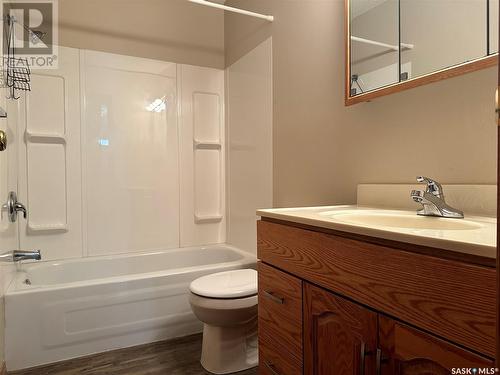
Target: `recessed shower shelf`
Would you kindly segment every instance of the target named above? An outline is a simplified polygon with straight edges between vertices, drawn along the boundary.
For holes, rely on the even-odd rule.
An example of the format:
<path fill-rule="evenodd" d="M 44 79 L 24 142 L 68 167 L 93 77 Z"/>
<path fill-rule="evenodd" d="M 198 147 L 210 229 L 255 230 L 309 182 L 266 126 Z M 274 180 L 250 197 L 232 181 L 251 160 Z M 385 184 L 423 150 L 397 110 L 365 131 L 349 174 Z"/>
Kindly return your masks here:
<path fill-rule="evenodd" d="M 199 150 L 221 150 L 222 145 L 218 142 L 204 142 L 195 140 L 194 143 L 194 149 Z"/>
<path fill-rule="evenodd" d="M 68 225 L 66 224 L 34 224 L 28 223 L 27 227 L 30 232 L 37 232 L 58 233 L 63 233 L 68 232 Z"/>
<path fill-rule="evenodd" d="M 26 141 L 28 141 L 34 143 L 58 144 L 66 144 L 66 140 L 65 136 L 58 134 L 52 134 L 32 133 L 26 130 L 25 137 Z"/>
<path fill-rule="evenodd" d="M 202 223 L 213 223 L 220 222 L 223 220 L 223 216 L 221 215 L 195 215 L 195 223 L 201 224 Z"/>

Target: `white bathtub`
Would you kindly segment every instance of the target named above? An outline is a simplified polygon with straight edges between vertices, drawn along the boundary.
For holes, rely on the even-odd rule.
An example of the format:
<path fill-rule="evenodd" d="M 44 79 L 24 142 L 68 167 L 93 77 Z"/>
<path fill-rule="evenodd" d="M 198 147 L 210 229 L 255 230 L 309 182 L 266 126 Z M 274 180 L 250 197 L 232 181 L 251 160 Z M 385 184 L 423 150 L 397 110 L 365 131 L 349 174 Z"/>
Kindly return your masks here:
<path fill-rule="evenodd" d="M 5 295 L 6 333 L 6 361 L 8 370 L 16 370 L 105 351 L 201 332 L 202 326 L 192 313 L 188 301 L 189 283 L 197 277 L 211 273 L 238 268 L 254 268 L 256 261 L 254 256 L 227 245 L 187 248 L 148 253 L 99 257 L 24 265 Z"/>

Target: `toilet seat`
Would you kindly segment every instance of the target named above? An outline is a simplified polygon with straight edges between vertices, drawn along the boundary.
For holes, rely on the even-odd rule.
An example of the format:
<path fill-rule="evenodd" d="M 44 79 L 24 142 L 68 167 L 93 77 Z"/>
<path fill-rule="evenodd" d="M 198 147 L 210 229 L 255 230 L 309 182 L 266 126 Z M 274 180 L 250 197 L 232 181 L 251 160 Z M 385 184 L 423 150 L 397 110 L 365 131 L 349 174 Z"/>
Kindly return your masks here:
<path fill-rule="evenodd" d="M 249 309 L 257 306 L 258 302 L 258 296 L 254 295 L 249 297 L 231 299 L 213 298 L 209 298 L 197 295 L 193 293 L 190 296 L 190 301 L 191 305 L 194 305 L 199 308 L 205 309 L 216 310 L 220 312 L 225 311 L 233 311 L 245 309 Z M 223 322 L 223 326 L 228 322 Z"/>
<path fill-rule="evenodd" d="M 257 271 L 250 269 L 240 269 L 229 271 L 221 272 L 200 277 L 192 282 L 190 286 L 190 291 L 195 294 L 202 297 L 209 298 L 230 299 L 243 298 L 257 295 Z"/>

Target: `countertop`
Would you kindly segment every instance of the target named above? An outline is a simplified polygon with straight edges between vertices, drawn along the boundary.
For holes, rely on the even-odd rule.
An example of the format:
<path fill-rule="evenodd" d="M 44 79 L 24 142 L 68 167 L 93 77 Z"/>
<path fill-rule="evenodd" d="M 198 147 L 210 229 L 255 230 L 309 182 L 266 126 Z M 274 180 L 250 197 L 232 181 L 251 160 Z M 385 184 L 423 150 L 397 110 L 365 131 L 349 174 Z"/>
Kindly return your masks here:
<path fill-rule="evenodd" d="M 496 218 L 465 215 L 465 219 L 459 219 L 433 218 L 418 216 L 415 211 L 391 210 L 372 207 L 364 207 L 348 205 L 338 206 L 304 207 L 294 208 L 262 209 L 257 211 L 257 215 L 261 217 L 296 223 L 309 226 L 381 239 L 445 250 L 462 254 L 466 254 L 491 260 L 496 258 Z M 365 214 L 374 212 L 408 216 L 418 218 L 415 220 L 436 220 L 442 227 L 447 225 L 444 221 L 462 220 L 463 224 L 474 223 L 473 227 L 465 229 L 446 229 L 414 228 L 391 226 L 375 223 L 368 224 L 352 223 L 347 222 L 342 219 L 343 214 L 352 214 L 353 212 Z"/>

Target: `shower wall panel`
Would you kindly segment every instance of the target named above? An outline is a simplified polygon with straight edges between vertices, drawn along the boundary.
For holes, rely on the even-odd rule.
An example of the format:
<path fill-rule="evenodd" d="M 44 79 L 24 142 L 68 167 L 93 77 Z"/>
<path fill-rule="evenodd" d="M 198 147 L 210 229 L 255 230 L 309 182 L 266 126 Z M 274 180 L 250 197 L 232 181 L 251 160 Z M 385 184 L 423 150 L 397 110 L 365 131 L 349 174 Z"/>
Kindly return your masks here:
<path fill-rule="evenodd" d="M 98 255 L 175 248 L 179 243 L 179 197 L 176 83 L 176 65 L 159 61 L 92 51 L 82 51 L 82 77 L 85 108 L 83 114 L 84 150 L 84 208 L 88 255 Z"/>
<path fill-rule="evenodd" d="M 178 86 L 180 101 L 180 128 L 181 184 L 180 207 L 181 221 L 180 246 L 190 246 L 225 242 L 226 236 L 225 175 L 224 91 L 224 72 L 220 70 L 184 65 L 178 65 L 178 72 L 179 81 Z"/>
<path fill-rule="evenodd" d="M 20 248 L 41 248 L 44 260 L 50 260 L 112 254 L 161 250 L 183 246 L 220 243 L 225 241 L 224 140 L 224 71 L 121 55 L 59 47 L 59 69 L 33 72 L 31 92 L 11 106 L 10 120 L 16 122 L 19 135 L 15 140 L 19 148 L 19 200 L 28 206 L 28 219 L 19 218 Z"/>
<path fill-rule="evenodd" d="M 58 69 L 50 70 L 33 70 L 31 78 L 32 90 L 24 95 L 16 103 L 19 109 L 15 115 L 11 110 L 10 115 L 17 116 L 19 155 L 19 189 L 18 200 L 28 207 L 28 218 L 18 217 L 20 245 L 20 249 L 41 249 L 44 259 L 76 258 L 82 256 L 82 200 L 80 117 L 79 50 L 61 47 L 59 55 Z"/>

